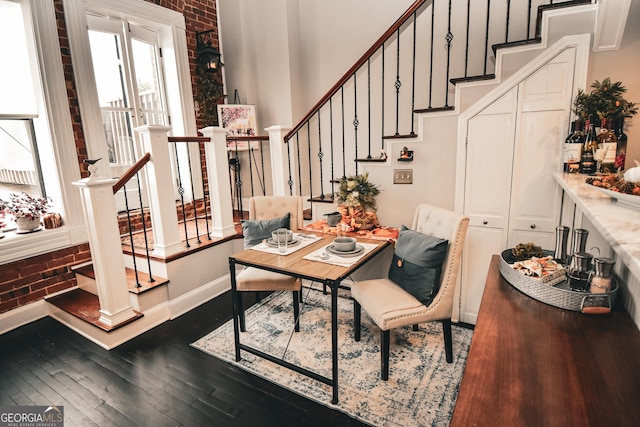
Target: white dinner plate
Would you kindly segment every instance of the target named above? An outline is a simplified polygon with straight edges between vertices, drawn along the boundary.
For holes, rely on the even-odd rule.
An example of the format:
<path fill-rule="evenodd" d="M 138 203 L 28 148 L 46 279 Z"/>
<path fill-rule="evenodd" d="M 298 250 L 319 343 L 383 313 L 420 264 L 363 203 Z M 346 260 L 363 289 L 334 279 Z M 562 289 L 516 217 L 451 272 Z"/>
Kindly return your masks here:
<path fill-rule="evenodd" d="M 278 243 L 272 238 L 268 238 L 266 241 L 266 243 L 268 246 L 277 248 L 278 247 Z M 287 246 L 294 246 L 300 243 L 300 240 L 294 238 L 293 240 L 288 241 Z"/>
<path fill-rule="evenodd" d="M 350 251 L 337 251 L 334 247 L 334 245 L 329 245 L 326 249 L 327 252 L 331 254 L 343 257 L 352 257 L 360 255 L 364 250 L 364 247 L 360 245 L 356 244 L 356 248 L 354 250 Z"/>

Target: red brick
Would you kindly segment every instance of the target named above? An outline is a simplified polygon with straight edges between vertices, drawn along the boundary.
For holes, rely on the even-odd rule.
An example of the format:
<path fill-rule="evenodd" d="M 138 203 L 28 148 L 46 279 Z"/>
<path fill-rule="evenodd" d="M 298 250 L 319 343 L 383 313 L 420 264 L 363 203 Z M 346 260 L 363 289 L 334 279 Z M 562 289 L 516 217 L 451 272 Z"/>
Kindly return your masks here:
<path fill-rule="evenodd" d="M 18 302 L 20 305 L 24 305 L 37 300 L 40 299 L 44 298 L 46 296 L 46 292 L 43 288 L 39 290 L 34 292 L 28 293 L 28 294 L 18 298 Z"/>
<path fill-rule="evenodd" d="M 3 313 L 19 306 L 19 304 L 17 300 L 13 299 L 5 302 L 0 302 L 0 313 Z"/>
<path fill-rule="evenodd" d="M 47 287 L 46 290 L 47 295 L 50 295 L 72 287 L 77 285 L 77 282 L 66 281 L 57 284 L 53 286 Z"/>

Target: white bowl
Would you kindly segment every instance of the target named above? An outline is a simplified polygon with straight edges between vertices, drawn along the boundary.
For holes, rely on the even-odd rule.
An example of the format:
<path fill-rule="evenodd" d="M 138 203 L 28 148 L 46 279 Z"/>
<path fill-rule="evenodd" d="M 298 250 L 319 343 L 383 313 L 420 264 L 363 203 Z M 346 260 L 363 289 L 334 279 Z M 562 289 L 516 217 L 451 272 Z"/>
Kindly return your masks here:
<path fill-rule="evenodd" d="M 339 237 L 333 240 L 333 247 L 336 251 L 341 252 L 347 252 L 355 250 L 356 244 L 356 239 L 351 237 Z"/>
<path fill-rule="evenodd" d="M 286 238 L 286 242 L 291 242 L 293 239 L 293 233 L 291 230 L 283 229 L 278 229 L 280 230 L 273 231 L 272 234 L 272 238 L 274 242 L 284 242 Z"/>

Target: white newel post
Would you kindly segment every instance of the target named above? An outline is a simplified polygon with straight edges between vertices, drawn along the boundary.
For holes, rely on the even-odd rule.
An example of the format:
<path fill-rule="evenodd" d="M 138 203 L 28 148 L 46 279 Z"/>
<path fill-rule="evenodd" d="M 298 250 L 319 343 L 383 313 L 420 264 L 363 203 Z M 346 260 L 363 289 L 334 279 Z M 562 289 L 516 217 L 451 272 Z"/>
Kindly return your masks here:
<path fill-rule="evenodd" d="M 269 142 L 271 159 L 272 171 L 273 195 L 290 195 L 289 181 L 289 168 L 287 150 L 287 144 L 284 143 L 284 135 L 291 129 L 280 126 L 272 126 L 265 129 L 269 134 Z M 298 168 L 293 157 L 291 167 L 294 182 L 293 189 L 293 195 L 297 195 L 297 185 L 295 185 L 296 175 L 293 171 Z"/>
<path fill-rule="evenodd" d="M 147 187 L 149 198 L 151 220 L 154 239 L 154 245 L 153 254 L 164 258 L 184 251 L 180 238 L 178 224 L 178 219 L 174 194 L 174 185 L 167 132 L 172 128 L 161 126 L 148 125 L 134 128 L 141 135 L 144 151 L 151 153 L 151 160 L 146 166 Z"/>
<path fill-rule="evenodd" d="M 80 188 L 86 222 L 88 229 L 89 242 L 93 265 L 101 313 L 99 321 L 110 327 L 116 326 L 137 316 L 131 305 L 128 288 L 117 217 L 117 212 L 113 190 L 113 184 L 118 180 L 93 176 L 72 183 Z"/>
<path fill-rule="evenodd" d="M 209 200 L 213 223 L 211 233 L 215 237 L 221 238 L 231 236 L 237 233 L 233 220 L 233 207 L 231 197 L 231 190 L 229 182 L 229 169 L 226 146 L 226 131 L 220 127 L 207 127 L 199 131 L 210 140 L 205 145 L 205 152 L 208 175 L 208 186 L 210 195 Z"/>

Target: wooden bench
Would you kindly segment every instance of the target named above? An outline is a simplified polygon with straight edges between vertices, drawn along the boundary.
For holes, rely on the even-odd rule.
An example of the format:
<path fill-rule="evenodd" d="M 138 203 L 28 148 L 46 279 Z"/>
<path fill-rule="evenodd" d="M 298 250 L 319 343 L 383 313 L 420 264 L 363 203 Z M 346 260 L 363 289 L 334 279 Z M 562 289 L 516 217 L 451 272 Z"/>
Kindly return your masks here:
<path fill-rule="evenodd" d="M 544 304 L 522 293 L 510 285 L 499 273 L 499 255 L 493 255 L 468 358 L 450 426 L 613 426 L 640 425 L 640 332 L 627 313 L 617 311 L 604 315 L 589 315 L 561 309 Z"/>

